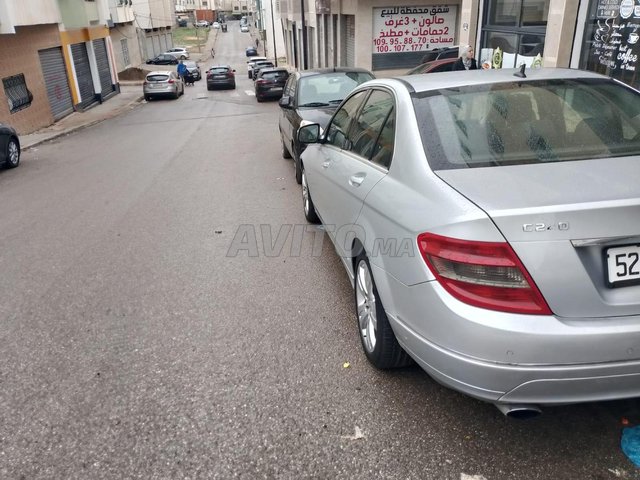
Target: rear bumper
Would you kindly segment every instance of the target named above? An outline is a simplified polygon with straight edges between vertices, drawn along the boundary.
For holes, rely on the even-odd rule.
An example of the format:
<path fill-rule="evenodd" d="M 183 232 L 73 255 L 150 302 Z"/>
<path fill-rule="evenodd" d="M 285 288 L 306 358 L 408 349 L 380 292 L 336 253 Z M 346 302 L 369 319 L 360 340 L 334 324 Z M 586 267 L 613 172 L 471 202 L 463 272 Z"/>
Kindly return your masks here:
<path fill-rule="evenodd" d="M 596 319 L 563 319 L 550 316 L 520 315 L 489 311 L 464 304 L 454 299 L 435 281 L 407 287 L 376 266 L 372 265 L 377 286 L 396 336 L 403 347 L 425 371 L 442 384 L 471 396 L 491 402 L 514 403 L 561 404 L 640 397 L 640 317 Z"/>

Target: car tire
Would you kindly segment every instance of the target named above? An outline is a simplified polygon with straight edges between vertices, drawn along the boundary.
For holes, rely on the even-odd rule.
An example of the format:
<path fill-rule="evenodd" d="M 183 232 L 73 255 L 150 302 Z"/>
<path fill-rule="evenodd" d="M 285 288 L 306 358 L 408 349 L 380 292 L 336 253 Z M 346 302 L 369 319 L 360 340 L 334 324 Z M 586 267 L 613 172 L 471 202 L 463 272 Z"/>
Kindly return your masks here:
<path fill-rule="evenodd" d="M 298 155 L 294 155 L 295 172 L 295 176 L 296 182 L 300 185 L 302 182 L 302 170 L 301 161 Z"/>
<path fill-rule="evenodd" d="M 184 55 L 181 55 L 180 58 L 181 60 L 185 60 L 188 58 Z"/>
<path fill-rule="evenodd" d="M 281 153 L 283 158 L 286 159 L 291 159 L 292 157 L 290 152 L 285 143 L 284 139 L 281 133 Z"/>
<path fill-rule="evenodd" d="M 176 87 L 176 90 L 174 94 L 173 98 L 177 100 L 180 97 L 180 93 L 178 87 Z"/>
<path fill-rule="evenodd" d="M 144 98 L 147 102 L 151 101 L 151 96 L 149 95 L 145 95 Z"/>
<path fill-rule="evenodd" d="M 236 87 L 236 83 L 234 82 L 231 87 L 231 89 L 234 89 L 235 91 Z"/>
<path fill-rule="evenodd" d="M 256 99 L 258 103 L 262 103 L 264 100 L 264 98 L 258 95 L 256 95 Z"/>
<path fill-rule="evenodd" d="M 306 220 L 310 223 L 315 224 L 320 223 L 320 219 L 316 212 L 314 204 L 312 200 L 308 186 L 306 175 L 303 169 L 301 182 L 302 188 L 303 209 Z"/>
<path fill-rule="evenodd" d="M 364 352 L 368 359 L 376 368 L 383 369 L 399 368 L 409 365 L 413 362 L 411 358 L 402 348 L 398 342 L 389 321 L 379 296 L 368 258 L 362 251 L 357 257 L 355 262 L 354 295 L 356 314 L 359 334 Z"/>
<path fill-rule="evenodd" d="M 19 165 L 20 159 L 20 147 L 18 142 L 16 138 L 11 137 L 7 145 L 6 156 L 6 160 L 5 164 L 6 168 L 15 168 Z"/>

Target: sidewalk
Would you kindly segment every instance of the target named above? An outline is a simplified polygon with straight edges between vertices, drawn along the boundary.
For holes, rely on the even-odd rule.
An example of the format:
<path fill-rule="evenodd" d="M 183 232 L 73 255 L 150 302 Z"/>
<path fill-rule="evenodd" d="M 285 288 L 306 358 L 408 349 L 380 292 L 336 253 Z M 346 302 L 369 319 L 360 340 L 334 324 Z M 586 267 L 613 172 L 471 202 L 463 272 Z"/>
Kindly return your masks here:
<path fill-rule="evenodd" d="M 138 106 L 143 99 L 142 79 L 138 81 L 120 81 L 120 93 L 83 112 L 73 112 L 52 125 L 32 133 L 20 136 L 21 149 L 28 149 L 50 140 L 96 124 L 119 115 Z M 191 53 L 191 59 L 198 62 L 205 62 L 211 59 L 211 49 L 214 45 L 217 37 L 217 30 L 212 30 L 206 44 L 200 52 Z M 158 68 L 154 65 L 142 64 L 140 68 L 151 71 Z M 164 66 L 159 69 L 166 69 Z"/>
<path fill-rule="evenodd" d="M 73 112 L 52 125 L 30 134 L 20 135 L 21 148 L 24 149 L 30 148 L 44 142 L 86 127 L 94 125 L 102 121 L 116 116 L 135 107 L 143 99 L 142 86 L 142 81 L 137 82 L 129 81 L 120 83 L 120 93 L 110 98 L 104 102 L 83 112 Z"/>

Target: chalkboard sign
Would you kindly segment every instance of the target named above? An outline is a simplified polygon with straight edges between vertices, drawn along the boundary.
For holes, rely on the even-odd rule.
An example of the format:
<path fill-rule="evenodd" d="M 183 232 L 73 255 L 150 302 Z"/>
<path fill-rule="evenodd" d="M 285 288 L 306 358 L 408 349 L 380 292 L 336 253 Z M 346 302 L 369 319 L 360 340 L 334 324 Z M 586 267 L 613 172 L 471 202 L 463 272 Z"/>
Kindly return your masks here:
<path fill-rule="evenodd" d="M 640 54 L 640 5 L 636 6 L 634 0 L 592 0 L 590 7 L 590 17 L 586 27 L 585 36 L 585 46 L 581 54 L 581 68 L 609 75 L 631 85 L 636 86 L 636 69 L 640 69 L 638 62 Z"/>

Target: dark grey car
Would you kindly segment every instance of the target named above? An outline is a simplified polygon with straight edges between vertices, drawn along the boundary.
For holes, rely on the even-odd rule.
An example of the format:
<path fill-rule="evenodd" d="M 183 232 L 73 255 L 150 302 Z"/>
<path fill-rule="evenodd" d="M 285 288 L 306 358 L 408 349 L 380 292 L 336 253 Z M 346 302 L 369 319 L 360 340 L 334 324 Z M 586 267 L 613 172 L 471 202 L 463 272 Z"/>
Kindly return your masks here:
<path fill-rule="evenodd" d="M 14 168 L 18 166 L 20 159 L 20 142 L 16 130 L 8 125 L 0 123 L 0 166 L 4 166 L 7 168 Z"/>
<path fill-rule="evenodd" d="M 330 69 L 318 69 L 293 72 L 289 77 L 284 89 L 282 98 L 278 101 L 281 108 L 279 120 L 279 129 L 281 137 L 283 158 L 294 158 L 296 181 L 300 184 L 302 180 L 300 165 L 300 155 L 305 147 L 298 142 L 296 132 L 303 122 L 308 123 L 318 123 L 323 129 L 333 113 L 347 95 L 356 87 L 364 82 L 375 78 L 371 72 L 365 69 L 357 68 L 337 67 Z"/>

